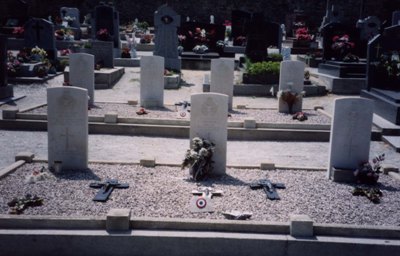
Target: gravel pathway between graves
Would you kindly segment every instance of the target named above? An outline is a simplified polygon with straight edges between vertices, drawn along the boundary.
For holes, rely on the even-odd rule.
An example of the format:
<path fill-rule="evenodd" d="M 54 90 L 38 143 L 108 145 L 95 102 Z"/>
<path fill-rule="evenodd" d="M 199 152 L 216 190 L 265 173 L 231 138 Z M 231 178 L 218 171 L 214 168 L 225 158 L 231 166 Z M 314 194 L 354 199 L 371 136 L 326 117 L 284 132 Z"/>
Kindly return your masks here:
<path fill-rule="evenodd" d="M 384 195 L 380 204 L 374 204 L 364 197 L 351 196 L 352 185 L 334 183 L 327 179 L 325 172 L 321 172 L 286 170 L 264 171 L 252 169 L 228 169 L 225 177 L 198 183 L 192 181 L 188 178 L 187 171 L 172 167 L 166 167 L 146 168 L 134 165 L 113 165 L 91 164 L 89 171 L 54 176 L 50 179 L 33 184 L 24 184 L 25 177 L 35 169 L 39 169 L 44 164 L 37 163 L 24 166 L 8 176 L 0 180 L 0 213 L 4 214 L 8 212 L 7 202 L 14 197 L 21 197 L 28 193 L 44 198 L 44 206 L 26 209 L 24 215 L 88 216 L 104 216 L 110 208 L 131 208 L 134 217 L 160 217 L 183 218 L 212 219 L 223 219 L 222 211 L 236 210 L 249 211 L 253 212 L 252 220 L 261 221 L 271 221 L 288 222 L 290 214 L 307 214 L 317 223 L 331 223 L 369 225 L 392 225 L 396 226 L 400 225 L 400 194 L 399 183 L 388 176 L 381 174 L 379 186 Z M 189 212 L 189 204 L 192 189 L 196 189 L 198 185 L 212 185 L 224 191 L 224 195 L 220 197 L 215 197 L 213 202 L 216 212 L 202 214 Z M 114 190 L 108 202 L 104 203 L 92 202 L 97 190 L 88 187 L 89 183 L 107 178 L 116 178 L 131 185 L 129 189 Z M 267 176 L 272 182 L 284 182 L 287 188 L 277 191 L 282 199 L 278 201 L 267 200 L 262 190 L 251 190 L 247 184 Z"/>
<path fill-rule="evenodd" d="M 127 104 L 111 103 L 95 103 L 95 106 L 89 110 L 89 116 L 104 116 L 104 114 L 111 112 L 117 112 L 119 117 L 144 118 L 161 119 L 178 119 L 177 113 L 174 106 L 166 106 L 163 108 L 157 108 L 145 109 L 149 114 L 141 115 L 137 115 L 136 112 L 141 108 L 137 106 L 131 106 Z M 298 120 L 293 120 L 291 115 L 284 113 L 280 113 L 275 109 L 267 109 L 254 108 L 250 109 L 235 109 L 231 111 L 228 121 L 243 121 L 244 119 L 252 117 L 259 123 L 300 123 Z M 308 120 L 301 123 L 309 124 L 330 124 L 331 120 L 329 117 L 317 111 L 311 110 L 305 110 Z M 37 108 L 33 109 L 25 113 L 38 114 L 47 114 L 47 106 Z"/>

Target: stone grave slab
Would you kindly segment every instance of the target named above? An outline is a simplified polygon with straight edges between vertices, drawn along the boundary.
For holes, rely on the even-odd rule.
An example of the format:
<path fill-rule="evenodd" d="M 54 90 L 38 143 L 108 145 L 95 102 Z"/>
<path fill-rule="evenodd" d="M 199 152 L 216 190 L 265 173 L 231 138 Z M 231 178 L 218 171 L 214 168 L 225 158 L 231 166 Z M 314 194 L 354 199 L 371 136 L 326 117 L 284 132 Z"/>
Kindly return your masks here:
<path fill-rule="evenodd" d="M 140 90 L 140 105 L 146 108 L 151 107 L 164 107 L 164 58 L 159 56 L 143 56 L 140 63 L 141 67 Z"/>
<path fill-rule="evenodd" d="M 283 92 L 281 96 L 278 99 L 278 111 L 285 113 L 294 113 L 302 111 L 302 94 L 304 87 L 304 77 L 305 63 L 298 61 L 292 61 L 282 61 L 280 68 L 279 91 Z M 297 95 L 292 106 L 289 99 L 284 100 L 285 96 L 283 94 L 287 90 L 290 94 Z M 291 105 L 291 107 L 288 106 Z"/>
<path fill-rule="evenodd" d="M 48 114 L 47 112 L 48 124 L 48 162 L 49 168 L 54 168 L 56 164 L 61 165 L 61 170 L 66 171 L 87 169 L 88 165 L 88 94 L 86 89 L 75 87 L 67 86 L 63 87 L 48 88 L 47 92 Z"/>
<path fill-rule="evenodd" d="M 226 172 L 227 144 L 227 126 L 228 104 L 228 96 L 226 95 L 215 93 L 202 93 L 198 94 L 192 94 L 191 99 L 191 108 L 190 131 L 190 142 L 195 137 L 207 139 L 216 145 L 213 157 L 214 165 L 213 163 L 214 168 L 212 174 L 219 176 L 223 176 Z"/>
<path fill-rule="evenodd" d="M 359 167 L 360 163 L 369 161 L 369 155 L 371 136 L 371 131 L 373 112 L 373 101 L 367 99 L 357 98 L 344 98 L 340 99 L 336 99 L 334 103 L 334 109 L 331 129 L 330 142 L 328 172 L 328 177 L 331 178 L 334 176 L 332 169 L 334 168 L 338 170 L 347 170 L 347 175 L 343 176 L 354 177 L 353 171 Z M 336 179 L 335 181 L 349 180 L 342 176 L 340 179 Z"/>
<path fill-rule="evenodd" d="M 234 75 L 234 68 L 235 64 L 233 59 L 222 58 L 220 59 L 215 59 L 211 60 L 211 77 L 210 92 L 224 94 L 229 97 L 228 104 L 228 110 L 232 110 L 233 91 Z"/>
<path fill-rule="evenodd" d="M 73 86 L 86 89 L 88 92 L 89 100 L 89 104 L 92 105 L 94 104 L 95 75 L 94 72 L 94 56 L 89 54 L 81 53 L 74 53 L 69 56 L 69 72 L 70 70 L 69 79 L 69 85 Z"/>

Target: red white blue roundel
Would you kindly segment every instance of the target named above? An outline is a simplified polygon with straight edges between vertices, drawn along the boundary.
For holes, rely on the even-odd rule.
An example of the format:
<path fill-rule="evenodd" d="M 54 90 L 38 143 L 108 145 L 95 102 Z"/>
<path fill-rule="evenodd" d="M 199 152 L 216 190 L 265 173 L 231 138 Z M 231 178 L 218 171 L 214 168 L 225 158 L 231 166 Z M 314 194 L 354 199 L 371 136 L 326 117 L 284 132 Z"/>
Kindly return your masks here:
<path fill-rule="evenodd" d="M 206 207 L 207 203 L 207 202 L 204 198 L 200 198 L 196 200 L 196 206 L 200 209 L 202 209 Z"/>
<path fill-rule="evenodd" d="M 186 111 L 182 111 L 181 113 L 180 111 L 180 116 L 182 117 L 186 117 Z"/>

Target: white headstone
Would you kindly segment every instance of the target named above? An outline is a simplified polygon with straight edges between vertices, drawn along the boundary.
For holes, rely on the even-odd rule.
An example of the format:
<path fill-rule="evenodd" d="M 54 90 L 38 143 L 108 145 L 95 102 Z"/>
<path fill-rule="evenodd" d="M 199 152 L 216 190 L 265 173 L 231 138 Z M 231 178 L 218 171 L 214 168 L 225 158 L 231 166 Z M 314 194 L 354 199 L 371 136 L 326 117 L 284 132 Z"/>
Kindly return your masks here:
<path fill-rule="evenodd" d="M 229 110 L 233 109 L 232 108 L 233 91 L 234 77 L 234 68 L 235 64 L 233 59 L 223 58 L 218 59 L 211 59 L 211 75 L 210 92 L 225 94 L 229 97 L 228 106 Z"/>
<path fill-rule="evenodd" d="M 207 139 L 215 144 L 215 149 L 212 160 L 214 161 L 212 175 L 220 176 L 226 173 L 227 143 L 227 130 L 228 100 L 228 96 L 226 95 L 215 93 L 202 93 L 200 94 L 192 94 L 191 99 L 191 108 L 190 131 L 190 142 L 195 137 Z"/>
<path fill-rule="evenodd" d="M 289 91 L 293 94 L 297 94 L 298 96 L 295 102 L 292 107 L 292 111 L 293 113 L 302 111 L 302 96 L 301 94 L 304 88 L 304 77 L 305 63 L 300 61 L 293 61 L 287 60 L 289 61 L 282 61 L 280 65 L 279 91 L 286 92 L 284 91 Z M 288 103 L 286 102 L 281 97 L 277 100 L 279 101 L 278 111 L 284 113 L 289 113 L 290 111 Z"/>
<path fill-rule="evenodd" d="M 88 104 L 87 89 L 69 86 L 62 87 L 48 88 L 47 91 L 48 115 L 48 162 L 49 168 L 54 168 L 54 162 L 61 162 L 62 170 L 79 170 L 86 169 L 88 165 Z"/>
<path fill-rule="evenodd" d="M 343 98 L 341 99 L 336 99 L 334 103 L 334 108 L 330 139 L 330 146 L 328 172 L 328 177 L 332 177 L 332 167 L 343 169 L 357 169 L 360 163 L 368 161 L 369 157 L 373 111 L 373 101 L 368 99 L 358 98 Z"/>
<path fill-rule="evenodd" d="M 69 55 L 69 68 L 70 66 L 69 81 L 70 85 L 82 88 L 87 89 L 89 98 L 89 104 L 92 105 L 94 104 L 95 79 L 94 70 L 94 55 L 83 53 L 75 53 Z"/>
<path fill-rule="evenodd" d="M 163 107 L 164 103 L 164 58 L 159 56 L 142 56 L 140 63 L 141 67 L 140 90 L 140 105 L 144 107 Z"/>

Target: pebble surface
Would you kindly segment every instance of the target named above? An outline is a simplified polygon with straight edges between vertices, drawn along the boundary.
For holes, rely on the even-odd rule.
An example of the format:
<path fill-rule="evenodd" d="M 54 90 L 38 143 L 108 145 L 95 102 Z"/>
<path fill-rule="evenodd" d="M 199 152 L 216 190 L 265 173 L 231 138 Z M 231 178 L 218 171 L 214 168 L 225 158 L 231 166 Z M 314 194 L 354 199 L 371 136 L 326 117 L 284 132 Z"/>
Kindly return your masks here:
<path fill-rule="evenodd" d="M 379 187 L 383 193 L 380 204 L 374 204 L 365 197 L 351 195 L 354 185 L 335 183 L 326 178 L 326 172 L 290 170 L 281 170 L 263 171 L 256 169 L 227 169 L 227 175 L 223 177 L 200 182 L 194 182 L 189 178 L 188 171 L 175 167 L 159 166 L 155 168 L 146 168 L 135 165 L 122 165 L 90 164 L 89 170 L 72 172 L 55 176 L 51 174 L 52 178 L 32 184 L 24 184 L 25 177 L 35 170 L 40 170 L 43 164 L 35 163 L 26 165 L 0 180 L 0 214 L 8 214 L 7 202 L 16 197 L 22 197 L 28 193 L 44 198 L 43 206 L 25 209 L 24 215 L 87 216 L 104 216 L 112 208 L 130 208 L 134 217 L 156 217 L 210 219 L 225 219 L 220 212 L 236 210 L 253 212 L 250 220 L 288 222 L 290 214 L 307 214 L 317 223 L 328 223 L 385 226 L 391 225 L 400 226 L 400 192 L 399 183 L 386 175 L 381 175 L 379 182 Z M 189 205 L 192 190 L 199 186 L 211 186 L 224 192 L 223 197 L 213 197 L 214 213 L 191 213 Z M 115 189 L 107 202 L 103 203 L 91 201 L 98 191 L 89 187 L 89 183 L 108 178 L 115 178 L 130 185 L 128 189 Z M 273 182 L 285 183 L 286 189 L 277 190 L 282 200 L 274 201 L 268 200 L 262 190 L 250 190 L 249 183 L 268 177 Z"/>
<path fill-rule="evenodd" d="M 250 109 L 235 109 L 229 112 L 230 116 L 228 117 L 228 121 L 242 121 L 247 118 L 253 118 L 260 123 L 284 123 L 288 124 L 292 123 L 301 124 L 330 124 L 331 120 L 329 117 L 315 110 L 305 110 L 304 112 L 309 120 L 301 122 L 297 120 L 293 120 L 292 115 L 284 113 L 280 113 L 275 109 L 268 109 L 252 108 Z M 141 118 L 162 119 L 178 119 L 178 115 L 175 106 L 167 105 L 163 108 L 159 108 L 145 109 L 149 114 L 141 115 L 137 115 L 136 112 L 140 110 L 140 107 L 128 105 L 129 104 L 107 103 L 95 103 L 95 106 L 89 110 L 89 116 L 104 116 L 104 114 L 111 112 L 116 112 L 119 117 Z M 38 114 L 47 114 L 47 106 L 43 106 L 31 110 L 25 113 Z"/>

